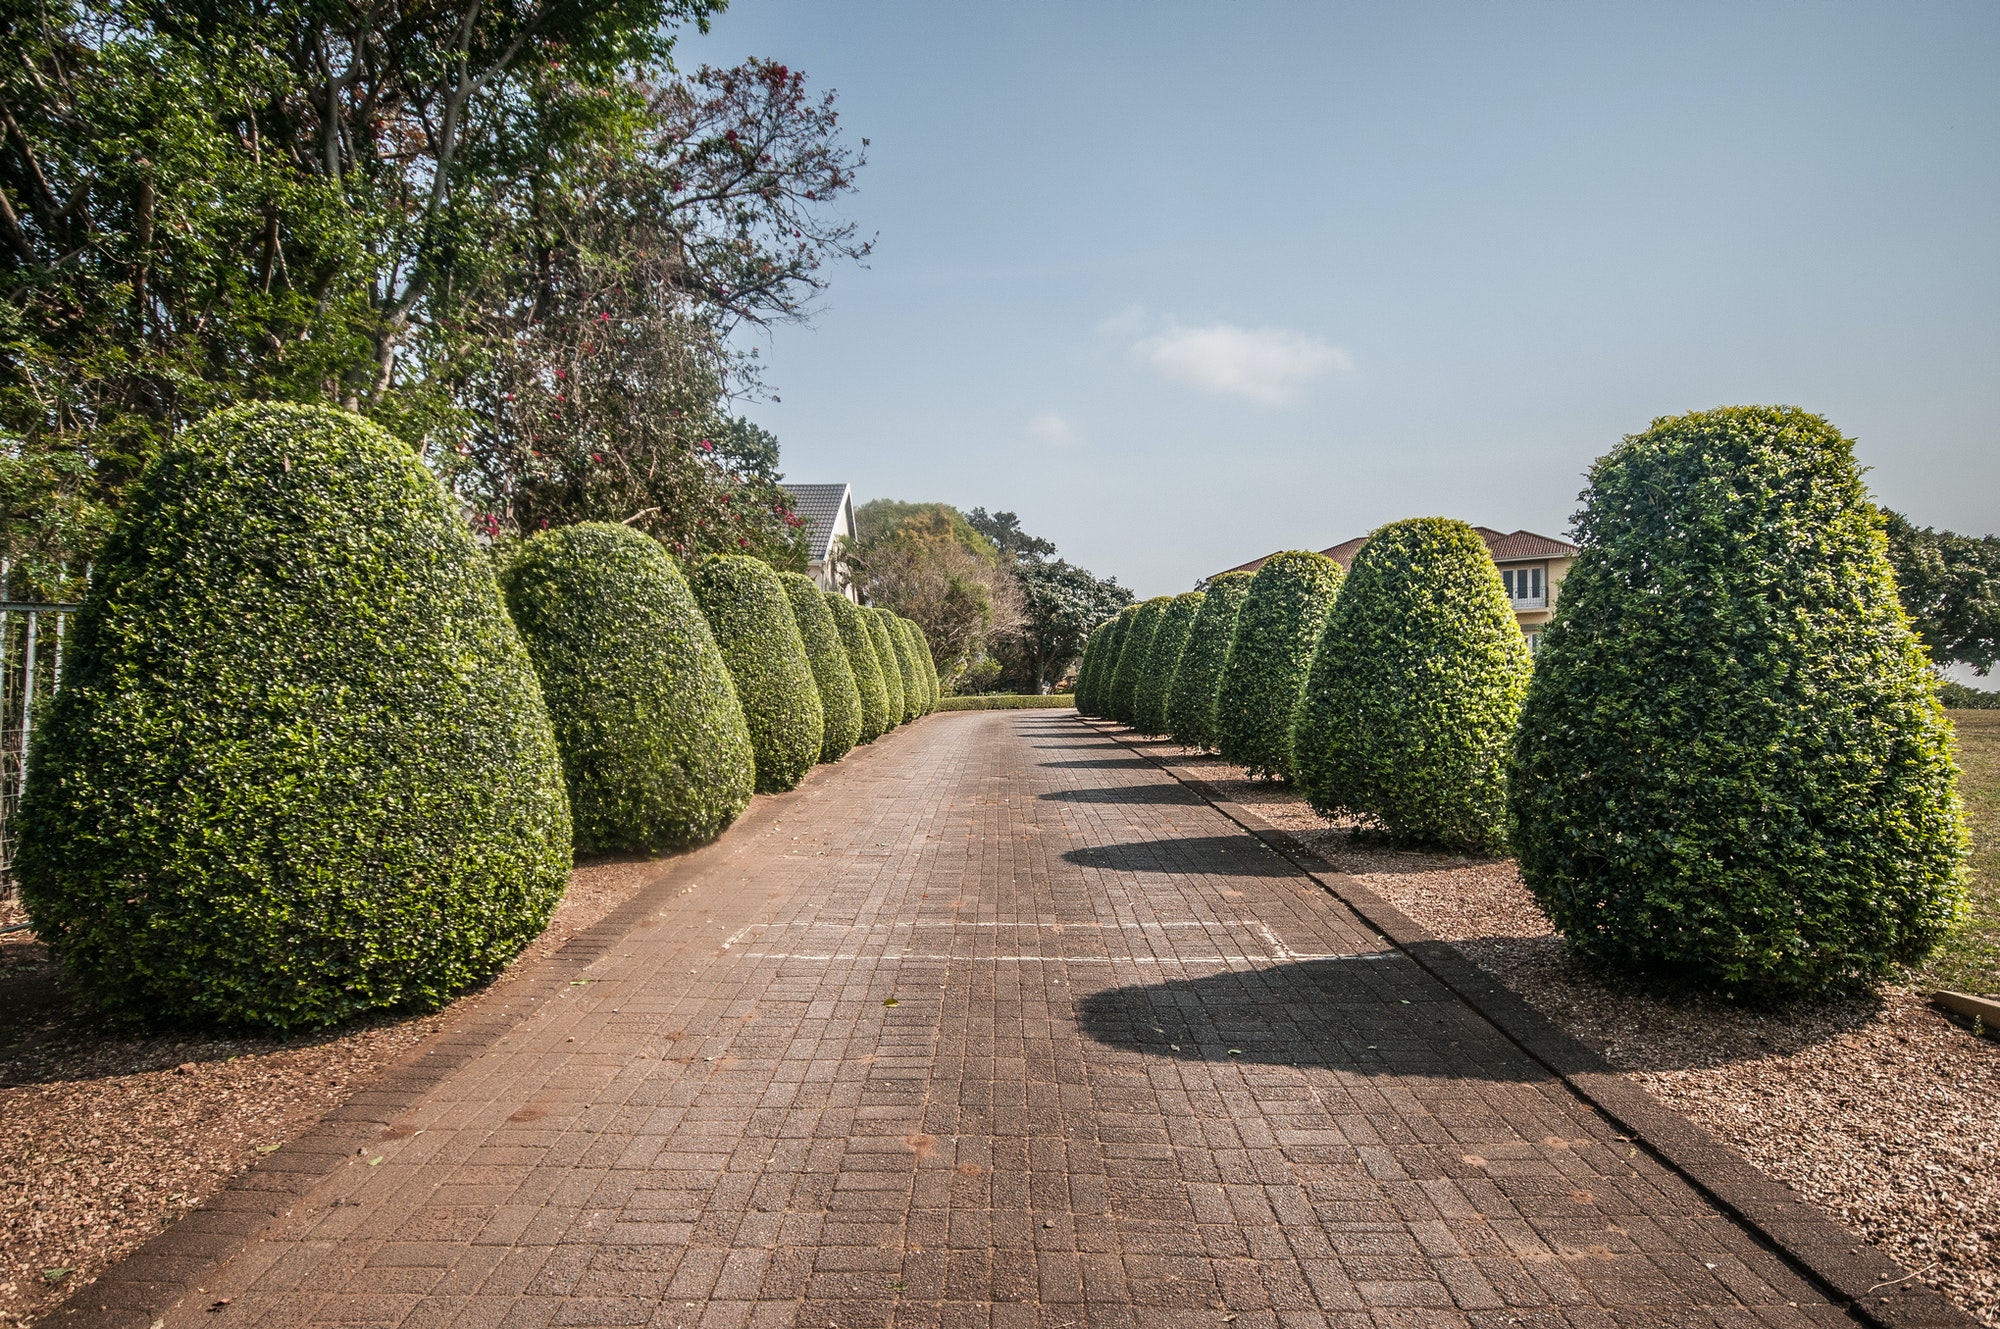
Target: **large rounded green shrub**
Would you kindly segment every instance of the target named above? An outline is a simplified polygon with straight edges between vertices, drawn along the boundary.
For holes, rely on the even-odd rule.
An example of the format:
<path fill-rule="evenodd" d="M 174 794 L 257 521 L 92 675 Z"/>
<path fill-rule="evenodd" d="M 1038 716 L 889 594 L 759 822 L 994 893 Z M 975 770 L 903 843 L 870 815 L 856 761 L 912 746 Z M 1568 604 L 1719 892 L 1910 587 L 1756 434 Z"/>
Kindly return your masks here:
<path fill-rule="evenodd" d="M 874 651 L 884 684 L 887 727 L 893 729 L 904 722 L 908 700 L 903 683 L 903 677 L 887 625 L 886 612 L 878 607 L 861 607 L 859 611 Z"/>
<path fill-rule="evenodd" d="M 1132 618 L 1136 617 L 1139 608 L 1138 604 L 1127 604 L 1106 626 L 1106 634 L 1102 651 L 1089 685 L 1089 707 L 1083 713 L 1098 718 L 1109 718 L 1110 684 L 1123 651 Z"/>
<path fill-rule="evenodd" d="M 1927 658 L 1898 602 L 1879 515 L 1869 501 L 1847 439 L 1822 418 L 1790 407 L 1742 407 L 1661 419 L 1595 463 L 1577 531 L 1581 552 L 1563 584 L 1556 618 L 1542 638 L 1509 773 L 1511 835 L 1525 883 L 1574 947 L 1612 963 L 1752 995 L 1783 996 L 1866 978 L 1927 955 L 1962 908 L 1966 835 L 1956 794 L 1950 730 L 1934 694 Z"/>
<path fill-rule="evenodd" d="M 1326 623 L 1294 718 L 1291 775 L 1312 807 L 1327 815 L 1342 810 L 1376 821 L 1395 842 L 1425 847 L 1499 854 L 1506 845 L 1505 761 L 1531 671 L 1528 648 L 1486 544 L 1474 529 L 1461 521 L 1419 517 L 1373 531 L 1352 562 Z"/>
<path fill-rule="evenodd" d="M 1105 644 L 1111 633 L 1112 621 L 1107 620 L 1093 628 L 1086 641 L 1073 690 L 1078 711 L 1086 716 L 1092 714 L 1095 696 L 1094 681 L 1101 664 L 1105 650 Z"/>
<path fill-rule="evenodd" d="M 757 791 L 776 792 L 794 788 L 821 756 L 825 724 L 824 711 L 804 642 L 783 582 L 768 563 L 745 555 L 714 555 L 700 562 L 691 582 L 737 690 L 755 754 Z"/>
<path fill-rule="evenodd" d="M 1135 721 L 1138 683 L 1146 668 L 1155 634 L 1172 597 L 1158 595 L 1140 603 L 1127 629 L 1124 645 L 1111 679 L 1107 709 L 1108 717 L 1130 726 Z"/>
<path fill-rule="evenodd" d="M 863 619 L 863 611 L 845 596 L 834 592 L 822 592 L 839 633 L 857 689 L 860 712 L 858 743 L 871 743 L 888 729 L 887 698 L 880 663 L 873 640 Z"/>
<path fill-rule="evenodd" d="M 1135 690 L 1134 725 L 1142 734 L 1157 735 L 1166 733 L 1166 707 L 1172 683 L 1186 645 L 1191 627 L 1206 596 L 1201 590 L 1174 596 L 1160 618 Z"/>
<path fill-rule="evenodd" d="M 901 617 L 886 609 L 876 609 L 890 644 L 891 659 L 897 671 L 903 694 L 904 702 L 900 722 L 908 722 L 922 714 L 923 695 L 908 637 L 903 630 Z"/>
<path fill-rule="evenodd" d="M 410 449 L 371 423 L 329 408 L 263 404 L 222 411 L 173 439 L 130 490 L 65 650 L 65 685 L 39 718 L 16 869 L 35 930 L 62 964 L 70 991 L 104 1008 L 178 1021 L 292 1029 L 322 1026 L 381 1008 L 432 1008 L 495 972 L 543 928 L 567 884 L 572 834 L 555 740 L 529 658 L 504 610 L 492 573 L 451 500 Z"/>
<path fill-rule="evenodd" d="M 1218 750 L 1225 759 L 1263 776 L 1289 776 L 1291 720 L 1316 646 L 1343 578 L 1339 566 L 1319 553 L 1287 551 L 1272 555 L 1256 573 L 1242 602 L 1217 693 L 1215 724 Z"/>
<path fill-rule="evenodd" d="M 1220 574 L 1205 585 L 1205 597 L 1189 631 L 1188 638 L 1170 688 L 1166 714 L 1166 732 L 1185 747 L 1211 751 L 1215 745 L 1214 721 L 1217 689 L 1235 626 L 1237 614 L 1255 574 L 1246 570 Z"/>
<path fill-rule="evenodd" d="M 734 686 L 701 609 L 678 569 L 657 542 L 624 526 L 595 523 L 554 529 L 533 537 L 508 560 L 500 577 L 506 600 L 540 680 L 563 762 L 578 852 L 656 851 L 704 841 L 723 831 L 747 805 L 756 779 L 751 742 Z"/>
<path fill-rule="evenodd" d="M 916 654 L 916 662 L 920 671 L 924 675 L 926 692 L 926 713 L 935 712 L 942 698 L 942 688 L 931 646 L 926 635 L 918 624 L 910 620 L 910 631 Z"/>
<path fill-rule="evenodd" d="M 825 720 L 820 757 L 821 762 L 837 761 L 858 743 L 861 724 L 861 704 L 859 691 L 838 629 L 820 587 L 804 574 L 788 571 L 779 575 L 789 597 L 821 700 Z"/>

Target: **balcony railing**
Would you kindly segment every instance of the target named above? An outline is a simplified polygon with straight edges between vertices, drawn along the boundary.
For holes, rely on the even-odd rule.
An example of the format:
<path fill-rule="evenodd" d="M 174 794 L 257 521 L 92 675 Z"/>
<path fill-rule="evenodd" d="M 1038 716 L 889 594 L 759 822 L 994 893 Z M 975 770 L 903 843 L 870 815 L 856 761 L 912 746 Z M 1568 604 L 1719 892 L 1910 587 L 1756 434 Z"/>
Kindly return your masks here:
<path fill-rule="evenodd" d="M 1516 611 L 1546 609 L 1548 605 L 1547 595 L 1543 595 L 1511 598 L 1511 607 Z"/>

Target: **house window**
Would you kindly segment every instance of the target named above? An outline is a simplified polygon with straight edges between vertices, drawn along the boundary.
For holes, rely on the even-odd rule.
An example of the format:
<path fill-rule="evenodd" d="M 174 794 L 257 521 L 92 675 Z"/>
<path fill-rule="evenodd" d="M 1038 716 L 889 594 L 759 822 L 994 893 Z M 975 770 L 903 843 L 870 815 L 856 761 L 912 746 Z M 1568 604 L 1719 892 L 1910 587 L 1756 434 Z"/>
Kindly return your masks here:
<path fill-rule="evenodd" d="M 1544 607 L 1546 588 L 1544 566 L 1537 565 L 1531 568 L 1503 569 L 1501 576 L 1509 597 L 1516 608 L 1531 607 Z"/>
<path fill-rule="evenodd" d="M 1537 653 L 1542 635 L 1542 631 L 1530 631 L 1525 634 L 1531 656 Z"/>

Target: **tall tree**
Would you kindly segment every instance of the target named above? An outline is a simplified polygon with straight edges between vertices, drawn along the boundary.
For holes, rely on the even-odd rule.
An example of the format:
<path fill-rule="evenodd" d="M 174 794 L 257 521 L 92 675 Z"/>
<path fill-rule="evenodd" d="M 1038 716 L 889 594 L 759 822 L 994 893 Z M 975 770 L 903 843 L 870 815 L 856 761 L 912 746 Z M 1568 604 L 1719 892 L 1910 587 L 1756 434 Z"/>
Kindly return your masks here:
<path fill-rule="evenodd" d="M 1899 597 L 1936 664 L 1965 663 L 1984 677 L 2000 659 L 2000 536 L 1969 537 L 1915 525 L 1897 512 L 1885 512 L 1890 561 L 1896 576 Z"/>

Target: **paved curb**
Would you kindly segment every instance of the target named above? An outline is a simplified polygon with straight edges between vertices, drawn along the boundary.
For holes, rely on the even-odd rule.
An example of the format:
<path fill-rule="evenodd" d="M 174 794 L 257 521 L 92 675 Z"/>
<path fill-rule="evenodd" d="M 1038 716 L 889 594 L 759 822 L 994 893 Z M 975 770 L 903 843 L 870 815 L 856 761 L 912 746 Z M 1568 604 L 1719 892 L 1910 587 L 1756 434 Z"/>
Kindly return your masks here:
<path fill-rule="evenodd" d="M 633 927 L 686 888 L 689 879 L 712 869 L 716 859 L 743 848 L 746 830 L 782 813 L 794 792 L 756 797 L 747 812 L 713 842 L 657 861 L 657 875 L 622 904 L 518 976 L 504 971 L 492 984 L 461 999 L 447 1026 L 395 1061 L 299 1135 L 231 1179 L 217 1194 L 108 1268 L 34 1323 L 39 1329 L 152 1329 L 213 1270 L 249 1246 L 272 1222 L 286 1214 L 318 1184 L 418 1104 L 426 1093 L 490 1048 L 529 1015 L 519 997 L 550 999 L 569 992 L 572 978 L 608 953 Z M 887 751 L 888 734 L 859 756 Z M 836 767 L 816 767 L 806 780 L 811 781 Z M 502 1009 L 501 996 L 514 1008 Z"/>
<path fill-rule="evenodd" d="M 1881 1329 L 1978 1329 L 1974 1320 L 1932 1288 L 1920 1284 L 1858 1234 L 1755 1168 L 1704 1128 L 1673 1111 L 1488 974 L 1353 877 L 1332 870 L 1297 837 L 1265 820 L 1254 808 L 1231 801 L 1198 773 L 1171 765 L 1140 746 L 1127 728 L 1079 716 L 1084 725 L 1125 745 L 1187 787 L 1290 862 L 1363 919 L 1668 1167 L 1771 1246 L 1861 1321 Z"/>

